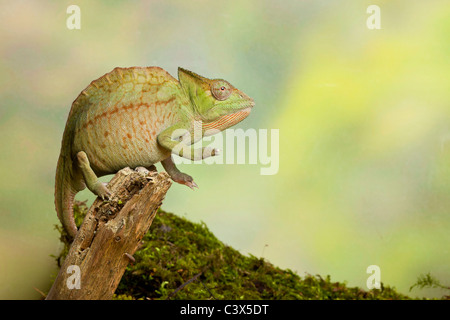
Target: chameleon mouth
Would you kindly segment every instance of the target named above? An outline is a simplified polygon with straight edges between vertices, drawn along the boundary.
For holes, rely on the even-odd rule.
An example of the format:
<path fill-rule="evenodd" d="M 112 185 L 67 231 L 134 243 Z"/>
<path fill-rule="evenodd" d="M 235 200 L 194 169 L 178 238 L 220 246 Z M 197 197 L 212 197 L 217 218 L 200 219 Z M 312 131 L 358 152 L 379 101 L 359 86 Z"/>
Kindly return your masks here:
<path fill-rule="evenodd" d="M 215 129 L 220 131 L 230 127 L 240 122 L 246 118 L 249 115 L 252 108 L 253 105 L 245 108 L 233 113 L 226 115 L 223 116 L 216 120 L 212 122 L 202 124 L 202 129 L 205 130 Z"/>

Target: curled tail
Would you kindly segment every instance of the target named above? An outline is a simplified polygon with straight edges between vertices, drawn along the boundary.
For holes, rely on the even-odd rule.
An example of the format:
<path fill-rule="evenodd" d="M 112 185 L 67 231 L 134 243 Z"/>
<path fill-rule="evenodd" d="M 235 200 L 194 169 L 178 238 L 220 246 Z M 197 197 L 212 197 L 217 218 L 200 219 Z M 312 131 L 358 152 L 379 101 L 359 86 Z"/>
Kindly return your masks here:
<path fill-rule="evenodd" d="M 67 233 L 68 233 L 70 237 L 74 238 L 77 232 L 77 228 L 75 222 L 73 214 L 73 204 L 75 196 L 77 192 L 73 185 L 72 164 L 72 159 L 61 154 L 59 157 L 57 165 L 55 183 L 55 206 L 58 217 Z"/>

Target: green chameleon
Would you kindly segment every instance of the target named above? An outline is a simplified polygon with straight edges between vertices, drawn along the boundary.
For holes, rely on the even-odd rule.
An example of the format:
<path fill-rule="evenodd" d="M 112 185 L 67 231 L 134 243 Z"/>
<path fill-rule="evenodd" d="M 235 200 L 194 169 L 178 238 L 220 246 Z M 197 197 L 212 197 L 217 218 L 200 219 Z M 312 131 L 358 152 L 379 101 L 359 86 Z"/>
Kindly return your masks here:
<path fill-rule="evenodd" d="M 159 161 L 173 180 L 192 188 L 197 186 L 190 176 L 179 171 L 174 164 L 171 153 L 194 160 L 217 155 L 219 150 L 208 147 L 194 148 L 190 145 L 202 139 L 203 136 L 223 130 L 236 124 L 248 116 L 254 104 L 253 99 L 234 87 L 227 81 L 220 79 L 208 79 L 185 69 L 178 68 L 178 81 L 167 72 L 159 67 L 132 67 L 130 68 L 117 68 L 91 83 L 73 102 L 63 135 L 60 155 L 57 163 L 55 187 L 55 208 L 63 226 L 71 237 L 75 237 L 77 230 L 73 216 L 73 203 L 76 193 L 87 187 L 92 192 L 103 199 L 108 199 L 111 195 L 105 184 L 99 181 L 98 177 L 115 173 L 125 167 L 141 167 L 148 168 Z"/>

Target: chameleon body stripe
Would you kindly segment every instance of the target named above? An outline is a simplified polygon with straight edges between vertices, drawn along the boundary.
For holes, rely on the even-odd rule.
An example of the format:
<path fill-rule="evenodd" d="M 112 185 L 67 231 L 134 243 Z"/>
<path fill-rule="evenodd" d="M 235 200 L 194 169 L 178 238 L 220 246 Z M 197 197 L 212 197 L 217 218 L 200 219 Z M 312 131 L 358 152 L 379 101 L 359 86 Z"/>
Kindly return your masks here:
<path fill-rule="evenodd" d="M 90 84 L 98 86 L 95 90 L 89 90 L 92 86 L 83 91 L 89 95 L 80 95 L 75 102 L 83 105 L 85 111 L 78 119 L 75 128 L 73 155 L 80 151 L 86 152 L 92 168 L 97 175 L 102 175 L 116 172 L 126 166 L 134 167 L 141 166 L 147 167 L 170 156 L 170 150 L 163 149 L 157 143 L 157 135 L 165 129 L 180 121 L 179 112 L 180 97 L 174 94 L 179 82 L 165 71 L 159 68 L 117 69 Z"/>

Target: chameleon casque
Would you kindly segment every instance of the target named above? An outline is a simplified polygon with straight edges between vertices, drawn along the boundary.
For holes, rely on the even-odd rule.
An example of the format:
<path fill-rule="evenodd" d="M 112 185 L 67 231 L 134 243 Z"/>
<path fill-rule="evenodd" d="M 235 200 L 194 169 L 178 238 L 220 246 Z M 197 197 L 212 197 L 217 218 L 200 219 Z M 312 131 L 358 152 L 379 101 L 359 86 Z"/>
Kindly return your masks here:
<path fill-rule="evenodd" d="M 161 161 L 163 167 L 174 181 L 192 188 L 197 186 L 191 177 L 177 169 L 172 158 L 172 153 L 193 160 L 201 159 L 218 154 L 219 150 L 208 147 L 194 148 L 190 145 L 200 140 L 210 129 L 223 130 L 236 124 L 248 116 L 254 104 L 253 99 L 234 87 L 227 81 L 220 79 L 209 79 L 182 68 L 178 68 L 178 81 L 166 71 L 158 67 L 133 67 L 129 68 L 118 68 L 91 82 L 87 88 L 81 92 L 72 105 L 63 135 L 61 149 L 56 171 L 55 192 L 55 208 L 63 226 L 71 237 L 75 237 L 77 230 L 73 215 L 73 204 L 76 193 L 87 187 L 92 192 L 103 199 L 108 199 L 111 195 L 105 184 L 99 181 L 98 177 L 114 173 L 126 167 L 149 167 Z M 184 148 L 180 148 L 179 143 L 184 143 Z"/>

